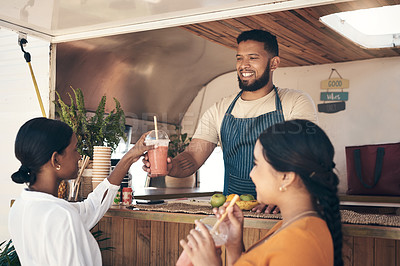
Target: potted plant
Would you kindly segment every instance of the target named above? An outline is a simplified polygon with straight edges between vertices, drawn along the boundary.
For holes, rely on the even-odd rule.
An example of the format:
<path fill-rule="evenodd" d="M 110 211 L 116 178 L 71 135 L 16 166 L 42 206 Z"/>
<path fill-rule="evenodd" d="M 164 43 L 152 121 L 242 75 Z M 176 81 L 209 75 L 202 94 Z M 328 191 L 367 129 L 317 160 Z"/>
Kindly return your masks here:
<path fill-rule="evenodd" d="M 89 115 L 85 107 L 84 98 L 82 91 L 71 87 L 74 96 L 68 93 L 70 100 L 70 105 L 66 104 L 61 98 L 57 91 L 58 100 L 54 101 L 55 105 L 55 109 L 60 119 L 71 127 L 77 138 L 77 149 L 80 154 L 88 156 L 93 159 L 94 146 L 105 146 L 110 147 L 113 152 L 120 142 L 121 138 L 126 141 L 127 137 L 125 134 L 125 115 L 118 100 L 114 97 L 115 105 L 115 109 L 108 114 L 105 113 L 106 96 L 103 96 L 98 105 L 97 109 L 93 115 Z M 80 195 L 85 198 L 92 190 L 91 169 L 83 171 L 83 186 L 80 186 Z M 67 184 L 61 182 L 59 189 L 59 197 L 64 198 L 66 197 Z M 91 164 L 87 168 L 91 168 Z"/>
<path fill-rule="evenodd" d="M 170 141 L 168 149 L 168 156 L 172 158 L 176 157 L 179 154 L 184 151 L 187 146 L 189 145 L 192 138 L 188 137 L 187 133 L 181 133 L 182 128 L 180 126 L 176 126 L 175 131 L 177 133 L 170 135 Z M 196 180 L 196 172 L 192 175 L 184 178 L 179 178 L 168 176 L 165 177 L 165 183 L 166 187 L 194 187 Z"/>
<path fill-rule="evenodd" d="M 21 265 L 17 254 L 13 245 L 12 240 L 7 241 L 3 241 L 0 245 L 0 265 L 5 265 L 16 266 Z"/>
<path fill-rule="evenodd" d="M 67 105 L 61 98 L 57 91 L 58 100 L 54 101 L 57 113 L 62 121 L 68 124 L 73 130 L 78 140 L 77 146 L 78 150 L 81 155 L 86 155 L 93 158 L 93 146 L 105 146 L 110 147 L 114 151 L 122 138 L 126 141 L 125 128 L 125 115 L 118 100 L 114 98 L 116 106 L 107 116 L 105 112 L 106 96 L 103 96 L 93 116 L 89 116 L 85 108 L 84 97 L 82 92 L 79 88 L 75 89 L 71 87 L 74 93 L 74 98 L 69 92 L 68 94 L 71 104 Z"/>
<path fill-rule="evenodd" d="M 11 239 L 10 240 L 1 242 L 0 245 L 0 264 L 1 266 L 5 265 L 12 266 L 20 266 L 21 264 L 17 253 Z M 105 237 L 103 231 L 99 230 L 94 232 L 91 229 L 91 232 L 94 237 L 99 244 L 100 248 L 100 251 L 114 250 L 115 248 L 106 244 L 105 243 L 106 240 L 110 240 L 110 237 Z"/>
<path fill-rule="evenodd" d="M 172 158 L 176 157 L 179 154 L 185 150 L 185 149 L 189 144 L 191 140 L 192 139 L 187 137 L 187 133 L 182 134 L 181 131 L 182 128 L 180 126 L 176 126 L 175 130 L 177 134 L 174 134 L 170 135 L 170 141 L 168 149 L 168 156 Z"/>

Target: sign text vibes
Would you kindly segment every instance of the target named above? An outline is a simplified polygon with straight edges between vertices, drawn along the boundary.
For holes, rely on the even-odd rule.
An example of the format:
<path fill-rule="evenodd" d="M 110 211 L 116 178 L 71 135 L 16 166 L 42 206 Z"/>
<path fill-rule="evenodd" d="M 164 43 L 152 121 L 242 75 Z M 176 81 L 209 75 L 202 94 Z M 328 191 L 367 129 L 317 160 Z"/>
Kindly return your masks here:
<path fill-rule="evenodd" d="M 320 96 L 320 100 L 323 101 L 347 101 L 348 99 L 348 92 L 321 92 Z"/>

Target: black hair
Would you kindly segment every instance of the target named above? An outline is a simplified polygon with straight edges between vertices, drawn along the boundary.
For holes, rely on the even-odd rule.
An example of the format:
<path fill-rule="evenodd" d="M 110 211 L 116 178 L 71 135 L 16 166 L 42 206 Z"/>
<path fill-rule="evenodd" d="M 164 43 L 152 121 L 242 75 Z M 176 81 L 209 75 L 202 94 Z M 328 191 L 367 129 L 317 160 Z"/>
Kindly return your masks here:
<path fill-rule="evenodd" d="M 314 208 L 327 224 L 333 239 L 334 253 L 334 266 L 343 265 L 342 254 L 342 236 L 339 198 L 337 194 L 337 187 L 339 183 L 339 179 L 334 172 L 335 165 L 333 161 L 334 153 L 334 147 L 325 132 L 318 126 L 311 121 L 303 120 L 291 120 L 285 122 L 276 124 L 268 128 L 260 135 L 259 140 L 263 148 L 263 155 L 267 162 L 276 170 L 280 172 L 293 172 L 299 175 L 313 199 Z"/>
<path fill-rule="evenodd" d="M 242 32 L 237 38 L 237 44 L 244 41 L 250 40 L 257 41 L 263 43 L 264 43 L 264 48 L 270 55 L 275 56 L 279 56 L 279 52 L 278 43 L 276 37 L 270 33 L 264 30 L 254 29 L 256 30 L 251 30 Z"/>
<path fill-rule="evenodd" d="M 36 180 L 36 176 L 39 172 L 42 166 L 50 160 L 53 153 L 57 152 L 61 154 L 70 143 L 73 132 L 71 127 L 61 121 L 44 118 L 34 118 L 22 125 L 17 134 L 15 142 L 15 157 L 21 162 L 21 166 L 17 172 L 13 173 L 11 177 L 13 181 L 20 184 L 25 183 L 34 184 Z"/>

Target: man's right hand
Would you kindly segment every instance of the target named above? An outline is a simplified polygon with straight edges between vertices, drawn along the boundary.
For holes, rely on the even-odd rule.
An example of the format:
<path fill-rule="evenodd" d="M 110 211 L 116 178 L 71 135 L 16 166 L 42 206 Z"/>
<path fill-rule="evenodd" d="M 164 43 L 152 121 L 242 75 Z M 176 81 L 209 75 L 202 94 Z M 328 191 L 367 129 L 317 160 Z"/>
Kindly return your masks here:
<path fill-rule="evenodd" d="M 185 151 L 177 155 L 174 159 L 168 158 L 167 160 L 168 166 L 167 164 L 168 175 L 175 177 L 186 177 L 196 172 L 198 169 L 205 161 L 210 155 L 216 146 L 217 145 L 208 141 L 199 139 L 192 139 L 188 147 L 186 147 Z M 142 169 L 146 172 L 151 176 L 150 164 L 148 154 L 145 155 L 142 161 L 144 165 L 143 165 Z"/>
<path fill-rule="evenodd" d="M 143 158 L 142 160 L 143 164 L 142 169 L 146 172 L 151 176 L 150 164 L 148 154 L 146 153 Z M 168 173 L 169 173 L 172 167 L 172 161 L 170 157 L 168 157 L 167 160 L 167 169 Z"/>

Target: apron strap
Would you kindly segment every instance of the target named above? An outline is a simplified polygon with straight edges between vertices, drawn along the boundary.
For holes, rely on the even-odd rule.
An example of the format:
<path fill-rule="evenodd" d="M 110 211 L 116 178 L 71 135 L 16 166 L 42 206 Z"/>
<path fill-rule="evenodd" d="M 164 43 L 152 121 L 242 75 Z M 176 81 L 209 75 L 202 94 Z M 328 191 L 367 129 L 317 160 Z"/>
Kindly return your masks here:
<path fill-rule="evenodd" d="M 226 112 L 226 114 L 231 114 L 232 111 L 235 104 L 241 95 L 242 95 L 243 91 L 242 89 L 237 95 L 228 108 Z"/>

